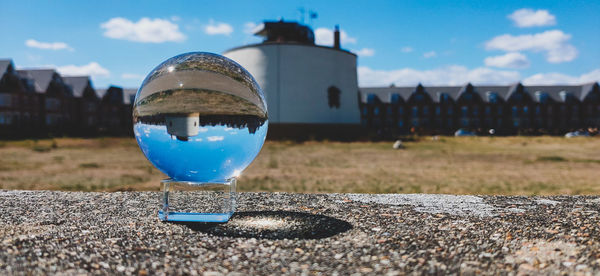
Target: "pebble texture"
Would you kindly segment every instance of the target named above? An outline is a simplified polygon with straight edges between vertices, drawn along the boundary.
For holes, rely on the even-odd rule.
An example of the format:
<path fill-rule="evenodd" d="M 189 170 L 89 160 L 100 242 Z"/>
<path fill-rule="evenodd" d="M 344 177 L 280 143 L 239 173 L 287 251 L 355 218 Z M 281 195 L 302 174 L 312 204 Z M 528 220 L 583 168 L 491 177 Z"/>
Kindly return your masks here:
<path fill-rule="evenodd" d="M 111 274 L 148 275 L 152 274 L 249 275 L 263 274 L 326 275 L 380 274 L 385 275 L 420 274 L 539 274 L 558 275 L 565 274 L 596 275 L 600 273 L 600 198 L 579 196 L 533 197 L 424 195 L 302 194 L 270 193 L 241 193 L 239 199 L 238 213 L 226 224 L 210 224 L 162 223 L 156 218 L 160 194 L 153 192 L 94 193 L 35 191 L 0 191 L 0 274 Z"/>

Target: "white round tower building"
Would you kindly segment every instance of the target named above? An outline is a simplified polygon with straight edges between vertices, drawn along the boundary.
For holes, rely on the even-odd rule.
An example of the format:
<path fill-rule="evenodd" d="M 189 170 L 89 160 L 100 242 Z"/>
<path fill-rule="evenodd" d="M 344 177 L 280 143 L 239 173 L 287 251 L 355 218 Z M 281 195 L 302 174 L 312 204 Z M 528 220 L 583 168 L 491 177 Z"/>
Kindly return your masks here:
<path fill-rule="evenodd" d="M 360 117 L 358 105 L 358 91 L 356 63 L 358 57 L 351 52 L 341 49 L 339 41 L 339 32 L 336 27 L 333 47 L 318 46 L 314 44 L 314 32 L 308 27 L 292 22 L 277 21 L 264 23 L 264 28 L 255 34 L 265 38 L 263 43 L 244 46 L 225 51 L 224 55 L 242 65 L 253 75 L 265 94 L 267 101 L 269 117 L 269 122 L 275 124 L 282 124 L 327 125 L 331 124 L 356 125 L 360 124 Z"/>

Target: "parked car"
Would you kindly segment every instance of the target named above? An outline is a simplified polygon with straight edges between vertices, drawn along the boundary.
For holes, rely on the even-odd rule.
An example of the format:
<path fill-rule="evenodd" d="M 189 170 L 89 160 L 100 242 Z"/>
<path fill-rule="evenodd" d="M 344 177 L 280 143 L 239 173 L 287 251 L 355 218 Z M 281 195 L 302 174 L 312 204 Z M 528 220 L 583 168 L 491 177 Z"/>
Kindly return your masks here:
<path fill-rule="evenodd" d="M 464 129 L 460 128 L 462 129 L 458 129 L 454 134 L 454 136 L 476 136 L 475 132 L 474 132 Z"/>
<path fill-rule="evenodd" d="M 566 139 L 567 138 L 582 137 L 588 137 L 591 135 L 586 131 L 572 131 L 574 132 L 569 132 L 565 134 Z"/>

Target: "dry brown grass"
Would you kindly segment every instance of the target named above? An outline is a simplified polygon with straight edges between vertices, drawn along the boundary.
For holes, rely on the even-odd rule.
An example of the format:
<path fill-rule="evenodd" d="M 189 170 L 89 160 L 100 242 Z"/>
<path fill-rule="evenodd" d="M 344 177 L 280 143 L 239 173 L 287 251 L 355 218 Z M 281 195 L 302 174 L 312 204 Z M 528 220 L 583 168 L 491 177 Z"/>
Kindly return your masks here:
<path fill-rule="evenodd" d="M 405 143 L 406 149 L 393 151 L 389 142 L 370 143 L 360 142 L 352 143 L 318 142 L 295 143 L 291 142 L 267 142 L 258 158 L 244 173 L 238 183 L 240 191 L 336 192 L 371 193 L 420 193 L 542 195 L 563 194 L 600 194 L 600 139 L 594 138 L 567 139 L 559 137 L 514 137 L 500 138 L 478 137 L 443 137 L 436 141 L 424 136 L 417 141 Z M 135 140 L 122 138 L 66 139 L 0 142 L 0 189 L 44 189 L 102 191 L 131 190 L 157 190 L 161 179 L 166 177 L 154 168 L 139 151 Z"/>
<path fill-rule="evenodd" d="M 9 189 L 35 189 L 101 191 L 110 191 L 136 189 L 155 189 L 156 184 L 163 176 L 147 162 L 140 152 L 134 139 L 112 138 L 86 139 L 76 139 L 64 138 L 60 139 L 33 141 L 29 140 L 14 142 L 4 142 L 0 150 L 0 188 Z"/>

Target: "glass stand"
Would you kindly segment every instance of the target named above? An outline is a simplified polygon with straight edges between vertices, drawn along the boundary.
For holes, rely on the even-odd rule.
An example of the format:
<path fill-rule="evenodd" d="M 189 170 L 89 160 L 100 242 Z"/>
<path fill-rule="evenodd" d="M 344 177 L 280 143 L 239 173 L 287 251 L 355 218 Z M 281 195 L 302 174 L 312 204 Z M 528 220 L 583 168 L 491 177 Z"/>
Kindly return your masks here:
<path fill-rule="evenodd" d="M 185 182 L 168 179 L 161 181 L 163 196 L 161 208 L 158 213 L 160 220 L 165 221 L 200 222 L 227 222 L 234 212 L 236 207 L 236 179 L 234 178 L 222 183 L 211 183 Z"/>

